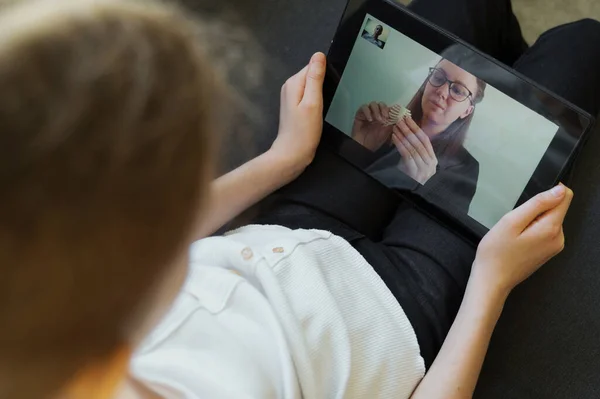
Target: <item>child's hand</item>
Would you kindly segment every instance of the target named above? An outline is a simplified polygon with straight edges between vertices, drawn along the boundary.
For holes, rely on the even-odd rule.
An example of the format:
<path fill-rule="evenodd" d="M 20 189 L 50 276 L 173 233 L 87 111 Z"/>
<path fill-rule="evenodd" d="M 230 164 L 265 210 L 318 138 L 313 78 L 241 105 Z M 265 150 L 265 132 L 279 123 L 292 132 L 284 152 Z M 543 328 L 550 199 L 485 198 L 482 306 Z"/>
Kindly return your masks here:
<path fill-rule="evenodd" d="M 573 192 L 564 186 L 560 185 L 550 190 L 538 195 L 505 216 L 497 224 L 484 238 L 479 246 L 473 268 L 471 277 L 476 284 L 481 284 L 493 291 L 499 290 L 507 294 L 517 285 L 523 281 L 536 271 L 545 263 L 564 249 L 564 243 L 563 222 L 573 197 Z"/>
<path fill-rule="evenodd" d="M 322 91 L 325 74 L 326 62 L 324 54 L 316 53 L 311 59 L 309 65 L 286 81 L 281 90 L 281 99 L 280 122 L 278 135 L 271 148 L 270 152 L 286 162 L 298 175 L 312 162 L 321 137 L 323 124 L 323 95 Z"/>

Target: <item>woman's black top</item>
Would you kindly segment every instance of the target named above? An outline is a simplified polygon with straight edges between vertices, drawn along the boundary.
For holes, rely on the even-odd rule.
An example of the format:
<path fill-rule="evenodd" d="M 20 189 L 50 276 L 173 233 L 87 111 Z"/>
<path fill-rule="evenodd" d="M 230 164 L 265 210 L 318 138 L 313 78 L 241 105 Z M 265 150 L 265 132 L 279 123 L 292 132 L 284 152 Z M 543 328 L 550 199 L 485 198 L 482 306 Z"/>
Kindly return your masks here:
<path fill-rule="evenodd" d="M 479 163 L 462 145 L 457 152 L 450 156 L 438 156 L 437 172 L 423 186 L 399 170 L 398 166 L 401 160 L 401 156 L 395 147 L 377 151 L 382 155 L 366 169 L 368 173 L 388 187 L 393 189 L 408 190 L 415 192 L 428 201 L 446 208 L 449 203 L 454 209 L 450 210 L 467 214 L 476 191 L 479 173 Z"/>

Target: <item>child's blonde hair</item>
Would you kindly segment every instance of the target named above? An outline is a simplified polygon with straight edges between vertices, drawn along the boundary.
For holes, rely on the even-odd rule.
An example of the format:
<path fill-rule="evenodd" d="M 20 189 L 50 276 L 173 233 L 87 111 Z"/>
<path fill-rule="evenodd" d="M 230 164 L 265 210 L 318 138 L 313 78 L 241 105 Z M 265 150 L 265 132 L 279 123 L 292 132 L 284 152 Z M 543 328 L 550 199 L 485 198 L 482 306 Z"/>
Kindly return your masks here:
<path fill-rule="evenodd" d="M 176 9 L 149 2 L 54 0 L 29 2 L 8 7 L 0 18 L 0 216 L 0 398 L 42 398 L 57 392 L 82 368 L 107 356 L 131 339 L 131 324 L 158 281 L 167 273 L 174 258 L 183 250 L 204 197 L 202 188 L 208 184 L 213 114 L 221 87 L 197 43 L 197 26 Z"/>

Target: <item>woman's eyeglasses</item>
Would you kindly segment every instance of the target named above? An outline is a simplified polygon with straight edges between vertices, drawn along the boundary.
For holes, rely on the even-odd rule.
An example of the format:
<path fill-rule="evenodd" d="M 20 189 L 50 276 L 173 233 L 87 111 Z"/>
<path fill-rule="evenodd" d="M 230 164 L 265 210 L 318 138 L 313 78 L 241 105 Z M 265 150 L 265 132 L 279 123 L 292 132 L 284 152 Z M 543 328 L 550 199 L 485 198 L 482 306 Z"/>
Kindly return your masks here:
<path fill-rule="evenodd" d="M 462 102 L 470 98 L 472 103 L 473 96 L 470 90 L 464 85 L 460 83 L 451 81 L 447 78 L 445 74 L 442 70 L 435 68 L 430 68 L 429 70 L 430 74 L 428 80 L 431 85 L 435 87 L 440 87 L 449 82 L 449 93 L 452 98 L 458 102 Z"/>

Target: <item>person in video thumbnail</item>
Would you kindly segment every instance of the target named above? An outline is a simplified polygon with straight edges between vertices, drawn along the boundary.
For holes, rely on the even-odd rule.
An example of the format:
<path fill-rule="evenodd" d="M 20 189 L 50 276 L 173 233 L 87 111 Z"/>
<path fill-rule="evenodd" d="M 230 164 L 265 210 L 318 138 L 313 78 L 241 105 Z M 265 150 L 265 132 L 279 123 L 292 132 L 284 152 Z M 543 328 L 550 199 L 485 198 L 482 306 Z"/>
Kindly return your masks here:
<path fill-rule="evenodd" d="M 373 34 L 371 35 L 368 31 L 364 31 L 362 35 L 363 38 L 368 41 L 377 46 L 382 50 L 386 43 L 378 38 L 382 35 L 384 29 L 382 25 L 377 25 L 374 30 Z"/>
<path fill-rule="evenodd" d="M 398 169 L 422 185 L 435 182 L 437 192 L 441 195 L 451 195 L 457 206 L 467 212 L 475 192 L 479 173 L 479 163 L 463 146 L 478 103 L 483 100 L 486 87 L 486 83 L 448 60 L 443 58 L 438 64 L 430 68 L 427 76 L 420 88 L 406 107 L 411 113 L 395 121 L 390 114 L 390 109 L 393 105 L 380 102 L 373 102 L 361 106 L 356 113 L 352 133 L 352 137 L 367 148 L 382 155 L 369 167 L 369 172 L 392 188 L 407 188 L 398 186 L 397 173 Z"/>

